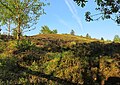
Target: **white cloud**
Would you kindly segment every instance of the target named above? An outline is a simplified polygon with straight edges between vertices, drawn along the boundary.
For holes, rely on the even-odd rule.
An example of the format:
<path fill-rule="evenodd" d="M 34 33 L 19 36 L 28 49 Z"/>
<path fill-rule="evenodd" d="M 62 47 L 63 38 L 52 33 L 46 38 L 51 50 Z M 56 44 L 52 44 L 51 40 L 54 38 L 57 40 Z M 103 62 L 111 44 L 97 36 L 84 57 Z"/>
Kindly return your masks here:
<path fill-rule="evenodd" d="M 70 29 L 71 28 L 67 22 L 59 16 L 58 15 L 54 15 L 62 25 L 63 25 L 67 28 Z"/>
<path fill-rule="evenodd" d="M 70 27 L 67 23 L 67 22 L 62 19 L 59 19 L 59 22 L 63 24 L 65 26 L 70 29 Z"/>
<path fill-rule="evenodd" d="M 82 30 L 83 30 L 83 26 L 81 20 L 75 7 L 72 1 L 73 0 L 65 0 L 65 2 L 73 16 L 79 25 L 81 29 Z"/>

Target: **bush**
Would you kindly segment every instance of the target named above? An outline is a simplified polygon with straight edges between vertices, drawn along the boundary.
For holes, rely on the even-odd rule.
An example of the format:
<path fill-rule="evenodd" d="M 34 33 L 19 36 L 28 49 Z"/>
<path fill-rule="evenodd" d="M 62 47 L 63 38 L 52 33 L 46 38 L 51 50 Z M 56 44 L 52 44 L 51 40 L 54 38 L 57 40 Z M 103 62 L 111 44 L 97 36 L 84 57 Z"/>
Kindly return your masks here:
<path fill-rule="evenodd" d="M 20 40 L 22 41 L 17 41 L 16 46 L 15 46 L 20 52 L 24 52 L 28 50 L 33 50 L 35 46 L 30 40 Z"/>
<path fill-rule="evenodd" d="M 6 43 L 2 41 L 0 41 L 0 53 L 2 53 L 6 47 Z"/>

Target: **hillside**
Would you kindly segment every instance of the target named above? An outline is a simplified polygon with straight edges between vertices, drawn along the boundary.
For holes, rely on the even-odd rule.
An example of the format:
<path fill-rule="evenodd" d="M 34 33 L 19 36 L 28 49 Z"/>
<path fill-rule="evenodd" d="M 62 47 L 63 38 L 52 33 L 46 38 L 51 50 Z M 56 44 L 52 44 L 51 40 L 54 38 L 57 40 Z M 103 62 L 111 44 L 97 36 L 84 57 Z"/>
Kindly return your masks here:
<path fill-rule="evenodd" d="M 96 39 L 88 38 L 80 36 L 75 36 L 68 34 L 38 34 L 40 35 L 36 35 L 32 36 L 32 38 L 39 39 L 45 39 L 58 40 L 71 41 L 85 42 L 86 42 L 99 41 Z"/>
<path fill-rule="evenodd" d="M 19 41 L 15 40 L 3 41 L 2 39 L 0 42 L 0 84 L 7 84 L 11 85 L 16 84 L 23 84 L 27 85 L 31 84 L 40 85 L 88 85 L 99 85 L 105 83 L 105 85 L 111 84 L 112 85 L 119 85 L 120 83 L 119 81 L 120 77 L 120 44 L 118 43 L 108 43 L 96 39 L 92 39 L 83 37 L 70 35 L 66 34 L 41 34 L 39 35 L 29 36 Z M 113 81 L 108 81 L 112 78 Z"/>

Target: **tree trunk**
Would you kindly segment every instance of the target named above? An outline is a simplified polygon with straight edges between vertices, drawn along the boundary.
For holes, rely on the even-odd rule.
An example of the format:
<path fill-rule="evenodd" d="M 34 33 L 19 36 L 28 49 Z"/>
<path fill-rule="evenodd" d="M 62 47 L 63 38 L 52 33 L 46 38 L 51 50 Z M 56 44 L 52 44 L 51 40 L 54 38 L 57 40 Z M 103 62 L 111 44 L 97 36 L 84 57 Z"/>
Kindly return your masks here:
<path fill-rule="evenodd" d="M 8 36 L 10 36 L 10 20 L 8 20 Z"/>
<path fill-rule="evenodd" d="M 17 40 L 20 40 L 21 31 L 20 30 L 20 23 L 21 25 L 20 20 L 20 15 L 18 13 L 18 21 L 17 34 Z"/>
<path fill-rule="evenodd" d="M 19 10 L 20 10 L 19 6 L 18 1 L 16 1 L 17 9 L 16 7 L 18 17 L 17 15 L 17 25 L 18 23 L 17 30 L 17 40 L 20 40 L 21 29 L 20 26 L 21 26 L 20 15 Z"/>

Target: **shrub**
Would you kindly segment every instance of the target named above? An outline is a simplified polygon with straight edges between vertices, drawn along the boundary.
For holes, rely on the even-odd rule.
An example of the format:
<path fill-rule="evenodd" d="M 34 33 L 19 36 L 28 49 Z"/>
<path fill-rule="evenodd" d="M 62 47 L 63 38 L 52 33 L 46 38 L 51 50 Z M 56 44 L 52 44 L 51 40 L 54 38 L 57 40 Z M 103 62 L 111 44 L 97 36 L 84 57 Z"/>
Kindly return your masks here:
<path fill-rule="evenodd" d="M 2 53 L 6 47 L 6 43 L 2 41 L 0 41 L 0 53 Z"/>
<path fill-rule="evenodd" d="M 30 40 L 20 40 L 22 41 L 17 41 L 16 46 L 15 46 L 20 52 L 24 52 L 28 50 L 33 50 L 35 46 Z"/>

